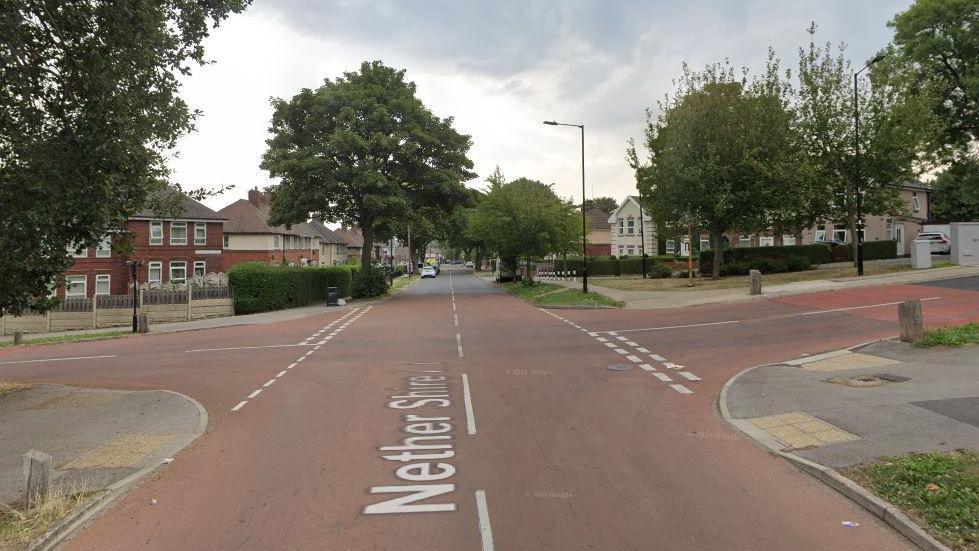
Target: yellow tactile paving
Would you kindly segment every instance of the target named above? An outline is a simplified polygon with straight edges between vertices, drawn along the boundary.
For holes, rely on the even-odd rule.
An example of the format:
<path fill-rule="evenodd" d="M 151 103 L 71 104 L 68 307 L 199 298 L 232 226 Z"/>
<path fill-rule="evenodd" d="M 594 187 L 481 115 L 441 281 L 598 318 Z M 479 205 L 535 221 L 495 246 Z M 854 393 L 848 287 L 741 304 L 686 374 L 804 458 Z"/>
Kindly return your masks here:
<path fill-rule="evenodd" d="M 825 372 L 849 370 L 883 366 L 901 363 L 900 361 L 866 354 L 854 353 L 839 356 L 807 363 L 800 365 L 805 369 L 820 372 Z"/>
<path fill-rule="evenodd" d="M 859 439 L 859 437 L 809 414 L 804 412 L 791 412 L 782 414 L 749 419 L 752 424 L 766 432 L 790 449 L 797 449 L 844 442 Z"/>
<path fill-rule="evenodd" d="M 114 438 L 102 446 L 70 462 L 61 468 L 66 469 L 134 467 L 144 458 L 157 450 L 174 436 L 171 434 L 130 434 Z"/>

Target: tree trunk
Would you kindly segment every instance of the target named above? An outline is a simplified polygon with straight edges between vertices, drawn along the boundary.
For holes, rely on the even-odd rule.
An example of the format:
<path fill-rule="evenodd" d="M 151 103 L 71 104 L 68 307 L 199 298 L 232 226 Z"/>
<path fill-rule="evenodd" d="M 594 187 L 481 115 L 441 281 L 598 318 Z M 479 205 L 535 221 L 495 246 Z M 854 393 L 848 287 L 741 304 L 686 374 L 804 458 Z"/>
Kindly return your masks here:
<path fill-rule="evenodd" d="M 724 255 L 723 244 L 723 231 L 713 230 L 711 232 L 714 247 L 714 252 L 712 266 L 712 279 L 716 280 L 720 278 L 720 269 Z"/>
<path fill-rule="evenodd" d="M 856 222 L 857 222 L 855 210 L 851 209 L 848 209 L 847 218 L 847 222 L 848 232 L 851 238 L 851 242 L 853 261 L 853 265 L 857 266 L 858 246 L 858 236 L 856 226 Z"/>
<path fill-rule="evenodd" d="M 363 237 L 363 245 L 361 257 L 361 270 L 363 274 L 368 273 L 371 268 L 371 258 L 373 250 L 373 242 L 374 232 L 372 222 L 372 220 L 364 219 L 361 222 L 361 229 Z"/>

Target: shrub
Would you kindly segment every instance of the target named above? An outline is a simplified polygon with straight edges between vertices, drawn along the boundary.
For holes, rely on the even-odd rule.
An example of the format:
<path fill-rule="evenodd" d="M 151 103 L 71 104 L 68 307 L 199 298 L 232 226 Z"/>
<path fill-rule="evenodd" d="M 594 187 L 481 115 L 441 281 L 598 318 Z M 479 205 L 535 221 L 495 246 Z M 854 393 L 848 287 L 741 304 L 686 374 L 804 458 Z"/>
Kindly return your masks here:
<path fill-rule="evenodd" d="M 873 260 L 892 259 L 897 258 L 897 242 L 893 240 L 885 240 L 883 241 L 865 241 L 863 245 L 864 260 Z M 844 256 L 844 260 L 852 262 L 854 260 L 853 255 L 853 246 L 849 243 L 843 246 L 845 250 Z"/>
<path fill-rule="evenodd" d="M 272 266 L 262 263 L 242 263 L 234 266 L 228 271 L 229 283 L 233 298 L 236 315 L 302 306 L 325 299 L 327 287 L 337 287 L 339 296 L 349 296 L 351 289 L 351 272 L 341 267 L 322 268 L 279 266 Z"/>
<path fill-rule="evenodd" d="M 356 270 L 353 277 L 352 294 L 353 298 L 366 298 L 378 296 L 386 292 L 389 287 L 389 278 L 387 270 L 382 267 L 372 266 L 367 272 Z"/>
<path fill-rule="evenodd" d="M 720 271 L 720 276 L 748 275 L 751 268 L 746 263 L 728 263 L 721 266 Z"/>
<path fill-rule="evenodd" d="M 785 260 L 792 257 L 805 257 L 810 265 L 815 265 L 827 263 L 831 260 L 830 248 L 828 244 L 822 243 L 815 243 L 808 245 L 797 245 L 770 247 L 736 247 L 724 251 L 724 263 L 747 263 L 755 259 L 765 258 Z M 700 252 L 700 263 L 701 273 L 711 273 L 711 264 L 713 260 L 714 250 L 706 250 Z"/>
<path fill-rule="evenodd" d="M 661 263 L 657 262 L 651 262 L 648 272 L 649 277 L 654 278 L 670 278 L 672 275 L 672 270 L 667 266 Z"/>

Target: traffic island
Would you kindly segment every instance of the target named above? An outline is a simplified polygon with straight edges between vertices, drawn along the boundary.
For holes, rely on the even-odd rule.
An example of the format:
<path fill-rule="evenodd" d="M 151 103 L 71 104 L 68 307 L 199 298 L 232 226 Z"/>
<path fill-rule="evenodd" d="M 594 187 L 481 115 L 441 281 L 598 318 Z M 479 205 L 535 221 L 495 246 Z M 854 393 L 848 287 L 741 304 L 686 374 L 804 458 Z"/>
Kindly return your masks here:
<path fill-rule="evenodd" d="M 954 478 L 936 471 L 900 489 L 889 486 L 902 480 L 899 476 L 886 483 L 887 467 L 912 472 L 924 465 L 935 465 L 943 457 L 973 457 L 979 446 L 979 386 L 974 347 L 924 349 L 896 341 L 882 341 L 868 345 L 752 368 L 730 379 L 720 394 L 719 407 L 724 418 L 742 432 L 855 501 L 925 549 L 979 549 L 973 540 L 975 516 L 971 524 L 933 515 L 896 496 L 933 484 L 952 495 L 969 494 L 978 474 Z M 935 514 L 957 517 L 965 506 L 956 498 Z M 950 522 L 966 531 L 954 536 L 947 530 Z M 937 492 L 931 499 L 942 500 Z"/>
<path fill-rule="evenodd" d="M 509 293 L 534 305 L 550 308 L 578 308 L 585 309 L 608 308 L 622 308 L 624 303 L 595 292 L 584 293 L 579 290 L 556 284 L 536 282 L 531 286 L 522 282 L 502 283 L 503 288 Z"/>
<path fill-rule="evenodd" d="M 205 431 L 208 416 L 202 406 L 188 397 L 168 391 L 127 391 L 78 388 L 51 384 L 28 385 L 0 384 L 7 392 L 0 392 L 0 442 L 0 541 L 0 549 L 51 549 L 132 486 L 158 468 L 169 463 L 177 453 Z M 50 470 L 38 484 L 36 465 Z M 26 492 L 28 488 L 44 487 L 43 492 Z M 25 467 L 29 461 L 35 474 Z"/>

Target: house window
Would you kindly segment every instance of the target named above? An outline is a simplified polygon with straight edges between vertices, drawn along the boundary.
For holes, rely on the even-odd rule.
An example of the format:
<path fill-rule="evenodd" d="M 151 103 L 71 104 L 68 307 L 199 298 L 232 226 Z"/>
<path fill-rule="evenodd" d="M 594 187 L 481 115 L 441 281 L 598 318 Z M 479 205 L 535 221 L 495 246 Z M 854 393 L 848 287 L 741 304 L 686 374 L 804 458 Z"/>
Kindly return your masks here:
<path fill-rule="evenodd" d="M 913 195 L 912 200 L 914 213 L 920 211 L 920 203 L 919 196 L 918 198 L 916 191 Z"/>
<path fill-rule="evenodd" d="M 68 253 L 74 258 L 87 258 L 88 254 L 88 250 L 87 247 L 78 248 L 75 246 L 70 244 L 67 248 Z"/>
<path fill-rule="evenodd" d="M 96 251 L 96 258 L 107 258 L 111 256 L 111 236 L 104 236 L 100 241 L 97 246 Z"/>
<path fill-rule="evenodd" d="M 633 246 L 628 246 L 627 249 L 627 253 L 630 257 L 631 256 L 635 254 L 635 247 Z"/>
<path fill-rule="evenodd" d="M 624 255 L 625 247 L 621 245 L 619 245 L 618 248 L 618 256 L 620 256 Z"/>
<path fill-rule="evenodd" d="M 223 248 L 227 249 L 228 248 L 229 248 L 230 235 L 225 234 L 224 236 L 223 234 Z"/>
<path fill-rule="evenodd" d="M 162 284 L 162 262 L 149 262 L 148 267 L 148 284 Z"/>
<path fill-rule="evenodd" d="M 107 295 L 111 294 L 111 290 L 110 283 L 111 279 L 110 275 L 106 274 L 100 274 L 95 276 L 95 295 Z"/>
<path fill-rule="evenodd" d="M 172 261 L 169 264 L 170 275 L 169 273 L 169 281 L 172 283 L 184 283 L 187 278 L 187 263 L 184 261 Z"/>
<path fill-rule="evenodd" d="M 187 245 L 187 222 L 171 222 L 170 227 L 170 245 Z"/>
<path fill-rule="evenodd" d="M 824 224 L 817 227 L 817 231 L 816 229 L 814 241 L 817 242 L 824 242 L 825 240 L 826 232 Z"/>
<path fill-rule="evenodd" d="M 782 238 L 782 243 L 787 246 L 790 245 L 795 245 L 796 243 L 796 237 L 791 235 L 783 235 Z"/>
<path fill-rule="evenodd" d="M 712 249 L 711 248 L 709 239 L 700 239 L 700 251 Z"/>
<path fill-rule="evenodd" d="M 769 247 L 774 246 L 774 236 L 759 236 L 759 246 L 764 247 Z"/>
<path fill-rule="evenodd" d="M 624 235 L 624 222 L 621 218 L 618 221 L 618 234 L 620 235 Z"/>
<path fill-rule="evenodd" d="M 163 262 L 150 262 L 147 271 L 146 281 L 151 284 L 155 283 L 158 285 L 163 283 Z"/>
<path fill-rule="evenodd" d="M 672 239 L 666 241 L 665 248 L 667 254 L 673 254 L 675 250 L 675 243 Z"/>
<path fill-rule="evenodd" d="M 840 242 L 847 242 L 848 230 L 844 229 L 833 229 L 833 240 Z"/>
<path fill-rule="evenodd" d="M 87 297 L 87 275 L 72 275 L 66 277 L 65 290 L 65 297 Z"/>
<path fill-rule="evenodd" d="M 273 247 L 274 249 L 278 249 L 280 244 L 280 239 L 278 235 L 274 235 L 276 236 L 273 236 Z"/>
<path fill-rule="evenodd" d="M 194 276 L 202 278 L 206 275 L 206 261 L 194 261 Z"/>
<path fill-rule="evenodd" d="M 751 239 L 750 235 L 740 235 L 739 240 L 738 246 L 741 247 L 750 247 L 751 243 Z"/>
<path fill-rule="evenodd" d="M 205 245 L 207 242 L 207 230 L 206 223 L 200 222 L 196 222 L 194 226 L 194 245 Z"/>
<path fill-rule="evenodd" d="M 635 220 L 630 217 L 627 221 L 627 233 L 632 236 L 635 232 Z"/>
<path fill-rule="evenodd" d="M 163 221 L 150 221 L 150 226 L 149 245 L 163 245 Z"/>

